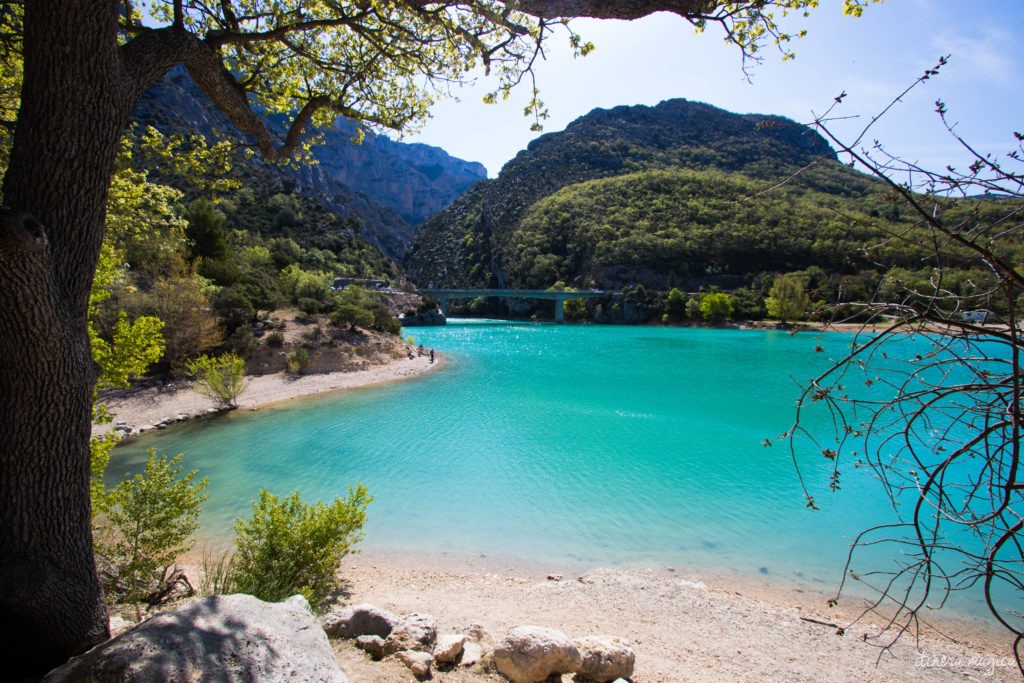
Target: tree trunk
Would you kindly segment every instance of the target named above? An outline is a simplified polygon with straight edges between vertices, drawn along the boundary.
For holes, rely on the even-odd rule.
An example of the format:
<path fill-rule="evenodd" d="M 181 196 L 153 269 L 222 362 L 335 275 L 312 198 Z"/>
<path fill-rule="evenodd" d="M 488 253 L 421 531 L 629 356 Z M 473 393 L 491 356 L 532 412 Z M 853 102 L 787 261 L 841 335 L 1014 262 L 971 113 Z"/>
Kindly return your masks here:
<path fill-rule="evenodd" d="M 95 372 L 86 334 L 88 298 L 104 227 L 105 204 L 119 137 L 130 106 L 118 78 L 120 66 L 116 37 L 116 2 L 61 2 L 33 0 L 25 8 L 24 85 L 11 162 L 4 179 L 4 209 L 0 222 L 0 509 L 0 626 L 3 637 L 5 677 L 37 676 L 108 637 L 107 617 L 93 560 L 89 494 L 89 441 Z"/>

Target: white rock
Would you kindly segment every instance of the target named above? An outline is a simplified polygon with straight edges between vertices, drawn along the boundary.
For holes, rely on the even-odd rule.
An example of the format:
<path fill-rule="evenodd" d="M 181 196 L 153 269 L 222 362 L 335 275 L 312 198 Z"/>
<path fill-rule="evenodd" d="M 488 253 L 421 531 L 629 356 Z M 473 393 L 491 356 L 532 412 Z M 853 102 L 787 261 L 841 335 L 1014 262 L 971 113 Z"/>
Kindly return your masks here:
<path fill-rule="evenodd" d="M 632 676 L 635 664 L 635 652 L 621 640 L 610 636 L 589 636 L 575 641 L 576 646 L 581 657 L 581 663 L 578 673 L 581 678 L 602 683 L 619 679 L 627 679 Z"/>
<path fill-rule="evenodd" d="M 433 650 L 434 660 L 440 664 L 444 664 L 455 662 L 463 651 L 464 646 L 468 640 L 468 636 L 461 634 L 445 634 L 438 638 Z"/>
<path fill-rule="evenodd" d="M 430 668 L 434 658 L 428 652 L 409 650 L 398 652 L 395 656 L 419 679 L 424 679 L 430 676 Z"/>
<path fill-rule="evenodd" d="M 381 660 L 385 655 L 385 640 L 379 636 L 375 635 L 361 635 L 356 637 L 355 642 L 356 647 L 366 652 L 375 660 Z"/>
<path fill-rule="evenodd" d="M 296 595 L 280 603 L 266 603 L 248 595 L 208 596 L 161 614 L 67 662 L 44 679 L 47 683 L 87 681 L 204 681 L 280 683 L 314 682 L 347 683 L 348 679 L 340 670 L 329 642 L 304 598 Z"/>
<path fill-rule="evenodd" d="M 470 641 L 464 644 L 462 652 L 462 656 L 459 661 L 460 665 L 468 667 L 478 663 L 482 658 L 484 654 L 484 649 L 481 644 L 474 641 Z"/>

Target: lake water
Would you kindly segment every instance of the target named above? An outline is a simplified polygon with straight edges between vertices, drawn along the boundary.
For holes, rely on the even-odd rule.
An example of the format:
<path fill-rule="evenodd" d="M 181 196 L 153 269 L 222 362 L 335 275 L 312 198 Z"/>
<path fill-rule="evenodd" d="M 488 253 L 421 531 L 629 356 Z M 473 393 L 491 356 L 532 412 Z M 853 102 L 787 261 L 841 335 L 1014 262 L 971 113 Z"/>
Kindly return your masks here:
<path fill-rule="evenodd" d="M 807 510 L 787 445 L 776 438 L 792 425 L 798 386 L 847 351 L 851 335 L 733 330 L 465 322 L 438 328 L 418 328 L 404 333 L 445 355 L 447 367 L 423 377 L 180 426 L 117 448 L 109 470 L 112 480 L 141 469 L 149 446 L 167 454 L 185 453 L 185 467 L 199 469 L 210 481 L 202 522 L 205 534 L 230 537 L 233 519 L 247 513 L 261 486 L 283 496 L 298 488 L 308 501 L 346 495 L 349 482 L 364 482 L 373 496 L 363 547 L 510 557 L 558 565 L 618 566 L 655 563 L 694 571 L 719 570 L 774 576 L 832 590 L 840 577 L 851 537 L 862 528 L 892 519 L 891 504 L 867 471 L 845 466 L 840 492 L 828 491 L 829 462 L 819 456 L 802 458 L 802 470 L 821 510 Z"/>

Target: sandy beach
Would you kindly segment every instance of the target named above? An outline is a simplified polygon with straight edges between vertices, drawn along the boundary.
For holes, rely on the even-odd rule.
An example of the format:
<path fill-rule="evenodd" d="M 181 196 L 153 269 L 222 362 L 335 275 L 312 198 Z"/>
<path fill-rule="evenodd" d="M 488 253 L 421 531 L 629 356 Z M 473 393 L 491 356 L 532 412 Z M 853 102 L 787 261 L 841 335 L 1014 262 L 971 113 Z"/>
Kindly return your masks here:
<path fill-rule="evenodd" d="M 427 355 L 399 359 L 364 370 L 293 376 L 283 372 L 249 377 L 246 388 L 237 401 L 239 410 L 254 410 L 284 401 L 330 392 L 363 388 L 387 382 L 408 379 L 440 368 L 445 363 L 439 353 L 433 363 Z M 163 386 L 120 392 L 112 392 L 100 397 L 107 405 L 112 422 L 94 427 L 94 432 L 101 433 L 120 425 L 126 427 L 134 434 L 147 431 L 162 423 L 171 423 L 203 416 L 214 409 L 215 401 L 194 389 L 191 382 L 184 381 Z"/>
<path fill-rule="evenodd" d="M 861 603 L 851 598 L 830 609 L 822 592 L 743 577 L 690 575 L 671 567 L 595 568 L 552 574 L 550 568 L 494 558 L 470 558 L 446 554 L 427 555 L 371 550 L 347 557 L 340 571 L 345 580 L 344 604 L 370 603 L 399 614 L 424 611 L 436 617 L 440 632 L 465 632 L 470 624 L 479 623 L 497 640 L 516 625 L 535 625 L 559 629 L 573 639 L 601 633 L 624 639 L 636 652 L 634 683 L 705 681 L 927 681 L 1021 680 L 1009 650 L 1011 639 L 999 631 L 948 621 L 935 621 L 945 635 L 927 627 L 918 639 L 907 633 L 888 654 L 880 652 L 878 617 L 849 626 Z M 342 667 L 355 683 L 412 681 L 406 668 L 396 661 L 375 662 L 343 640 L 336 647 Z M 435 672 L 433 680 L 452 683 L 505 680 L 479 671 Z M 846 627 L 840 636 L 836 626 Z"/>
<path fill-rule="evenodd" d="M 922 681 L 1019 680 L 1007 633 L 972 622 L 934 618 L 917 636 L 908 633 L 885 654 L 879 648 L 889 637 L 876 638 L 882 618 L 875 615 L 850 626 L 860 611 L 861 602 L 849 598 L 830 608 L 825 594 L 803 587 L 755 577 L 696 574 L 665 566 L 619 568 L 585 567 L 547 567 L 511 559 L 369 550 L 347 557 L 340 570 L 345 583 L 338 604 L 370 603 L 396 613 L 425 612 L 435 615 L 441 633 L 465 631 L 470 624 L 481 624 L 496 640 L 517 625 L 535 625 L 560 629 L 573 638 L 602 634 L 623 638 L 637 653 L 634 683 L 698 681 Z M 419 376 L 444 366 L 425 357 L 404 358 L 363 371 L 292 377 L 281 374 L 253 377 L 239 401 L 240 410 L 256 410 L 271 404 L 325 392 L 352 389 Z M 107 396 L 113 422 L 140 431 L 180 416 L 203 416 L 214 402 L 183 383 Z M 342 667 L 353 682 L 404 682 L 412 679 L 407 669 L 396 661 L 373 662 L 349 642 L 340 640 L 335 646 Z M 434 673 L 433 681 L 456 683 L 503 680 L 498 675 L 475 668 Z"/>

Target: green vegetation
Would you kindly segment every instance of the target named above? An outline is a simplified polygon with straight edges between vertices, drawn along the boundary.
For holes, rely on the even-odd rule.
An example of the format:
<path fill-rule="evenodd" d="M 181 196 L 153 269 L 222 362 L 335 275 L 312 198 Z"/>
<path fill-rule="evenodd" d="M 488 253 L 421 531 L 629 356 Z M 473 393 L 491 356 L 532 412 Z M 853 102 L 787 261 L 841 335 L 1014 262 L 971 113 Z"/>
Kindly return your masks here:
<path fill-rule="evenodd" d="M 729 295 L 721 292 L 711 292 L 702 296 L 700 304 L 700 313 L 705 320 L 716 322 L 729 318 L 732 314 L 735 308 L 734 301 Z"/>
<path fill-rule="evenodd" d="M 798 321 L 804 319 L 810 306 L 810 298 L 801 279 L 788 275 L 780 275 L 775 278 L 771 288 L 770 295 L 765 301 L 768 315 L 784 322 Z"/>
<path fill-rule="evenodd" d="M 221 408 L 237 408 L 237 399 L 244 390 L 247 382 L 245 376 L 245 361 L 231 352 L 218 357 L 202 356 L 191 361 L 188 365 L 188 371 L 194 377 L 196 389 L 202 393 L 215 399 Z"/>
<path fill-rule="evenodd" d="M 287 371 L 291 374 L 295 375 L 300 374 L 309 366 L 310 360 L 310 356 L 308 350 L 303 346 L 292 351 L 287 355 L 286 360 Z"/>
<path fill-rule="evenodd" d="M 358 286 L 351 286 L 335 294 L 333 298 L 333 311 L 330 315 L 330 319 L 334 324 L 339 326 L 348 325 L 351 331 L 355 331 L 357 326 L 398 335 L 401 329 L 401 324 L 390 312 L 384 304 L 377 293 Z"/>
<path fill-rule="evenodd" d="M 180 465 L 181 455 L 169 459 L 165 456 L 157 457 L 155 450 L 150 449 L 145 471 L 111 490 L 105 499 L 102 511 L 106 523 L 101 524 L 96 535 L 96 550 L 104 577 L 104 589 L 107 599 L 134 604 L 139 618 L 138 603 L 159 604 L 175 578 L 173 568 L 176 559 L 193 547 L 192 536 L 197 529 L 200 508 L 205 499 L 206 479 L 196 481 L 197 470 L 184 474 Z"/>
<path fill-rule="evenodd" d="M 881 233 L 870 227 L 870 217 L 853 209 L 857 204 L 805 188 L 786 188 L 752 201 L 743 201 L 768 187 L 742 174 L 713 171 L 651 170 L 567 186 L 533 205 L 510 236 L 512 278 L 523 287 L 535 288 L 557 279 L 584 284 L 588 281 L 613 289 L 640 281 L 666 290 L 672 282 L 683 283 L 709 277 L 732 275 L 746 279 L 761 271 L 796 270 L 815 265 L 834 272 L 849 272 L 851 266 L 870 267 L 862 258 L 865 245 L 881 239 Z M 835 211 L 836 204 L 844 205 L 844 212 Z"/>
<path fill-rule="evenodd" d="M 699 293 L 716 289 L 733 295 L 735 319 L 760 319 L 766 315 L 771 283 L 780 275 L 799 277 L 813 306 L 869 299 L 878 291 L 895 292 L 905 283 L 928 285 L 934 265 L 920 239 L 893 239 L 899 235 L 915 236 L 917 218 L 883 183 L 839 163 L 825 139 L 805 126 L 767 115 L 735 115 L 701 103 L 673 100 L 654 107 L 620 107 L 594 112 L 570 124 L 564 131 L 543 137 L 508 164 L 497 179 L 478 184 L 443 212 L 424 222 L 417 234 L 407 265 L 416 281 L 438 286 L 547 288 L 558 282 L 582 289 L 625 290 L 638 284 L 663 294 L 673 289 L 699 300 Z M 648 298 L 639 309 L 617 310 L 614 302 L 590 312 L 599 322 L 639 322 L 666 317 L 667 322 L 702 319 L 698 310 L 675 298 L 670 312 L 664 295 L 658 304 Z M 949 242 L 943 252 L 944 285 L 957 295 L 992 284 L 992 275 L 971 262 L 970 249 Z M 984 221 L 1022 202 L 992 195 L 976 206 L 956 202 L 937 206 L 950 223 Z M 1000 244 L 1001 256 L 1012 262 L 1024 259 L 1019 239 Z"/>
<path fill-rule="evenodd" d="M 244 592 L 268 601 L 278 601 L 297 593 L 304 595 L 314 609 L 318 609 L 338 584 L 336 573 L 340 562 L 362 538 L 362 530 L 366 517 L 366 508 L 373 499 L 362 484 L 350 488 L 347 499 L 337 498 L 329 506 L 320 501 L 313 505 L 305 504 L 297 491 L 283 500 L 263 489 L 254 504 L 251 518 L 236 520 L 235 554 L 228 560 L 207 564 L 212 576 L 211 583 L 222 592 Z"/>

